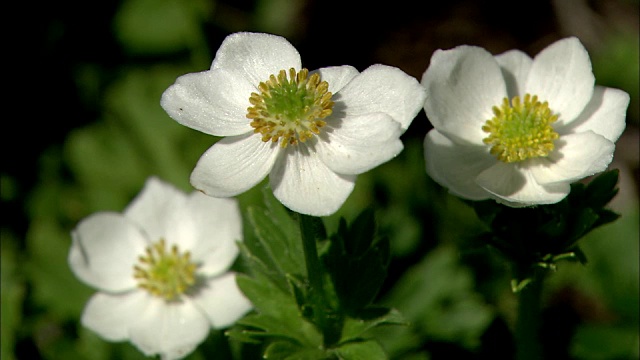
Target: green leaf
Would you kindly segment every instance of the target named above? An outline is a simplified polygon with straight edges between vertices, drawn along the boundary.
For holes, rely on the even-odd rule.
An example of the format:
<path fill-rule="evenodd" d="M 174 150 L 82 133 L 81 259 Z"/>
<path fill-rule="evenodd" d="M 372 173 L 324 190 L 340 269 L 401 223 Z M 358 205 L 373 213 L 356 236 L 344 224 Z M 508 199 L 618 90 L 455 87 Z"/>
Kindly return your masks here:
<path fill-rule="evenodd" d="M 587 196 L 585 200 L 591 207 L 598 208 L 602 208 L 608 204 L 618 192 L 617 185 L 619 177 L 619 170 L 613 169 L 602 173 L 592 179 L 586 187 Z"/>
<path fill-rule="evenodd" d="M 300 346 L 300 345 L 285 341 L 275 341 L 268 346 L 264 352 L 263 357 L 265 359 L 273 359 L 277 360 L 284 359 L 304 349 L 305 348 Z"/>
<path fill-rule="evenodd" d="M 67 260 L 71 239 L 70 234 L 62 230 L 53 219 L 43 218 L 32 221 L 27 236 L 27 248 L 30 256 L 29 261 L 25 264 L 27 273 L 33 285 L 33 299 L 40 305 L 44 306 L 61 318 L 79 318 L 86 302 L 93 291 L 73 275 L 69 267 Z"/>
<path fill-rule="evenodd" d="M 393 349 L 394 353 L 402 353 L 406 351 L 415 350 L 414 346 L 419 346 L 414 337 L 430 339 L 455 343 L 468 348 L 472 348 L 478 345 L 481 336 L 495 315 L 491 308 L 475 293 L 472 273 L 459 263 L 457 248 L 445 245 L 441 245 L 428 253 L 424 259 L 404 274 L 385 298 L 383 304 L 390 304 L 401 313 L 411 325 L 405 332 L 402 327 L 393 327 L 399 330 L 380 335 L 379 339 L 387 349 Z"/>
<path fill-rule="evenodd" d="M 14 352 L 15 341 L 22 321 L 22 303 L 26 291 L 24 280 L 20 275 L 21 269 L 17 250 L 14 244 L 15 239 L 6 230 L 2 229 L 2 236 L 0 242 L 1 269 L 0 274 L 0 303 L 2 316 L 0 323 L 0 358 L 7 360 L 11 360 L 15 359 Z"/>
<path fill-rule="evenodd" d="M 282 205 L 271 195 L 269 191 L 265 190 L 264 195 L 267 208 L 266 210 L 251 206 L 247 211 L 248 219 L 256 236 L 255 240 L 249 239 L 246 243 L 247 254 L 259 259 L 262 265 L 254 270 L 268 273 L 270 277 L 284 289 L 288 283 L 287 276 L 301 276 L 305 274 L 304 254 L 302 248 L 302 242 L 297 224 Z"/>
<path fill-rule="evenodd" d="M 300 344 L 315 346 L 322 344 L 322 337 L 313 325 L 305 320 L 299 310 L 293 295 L 284 291 L 262 275 L 256 273 L 255 278 L 242 274 L 238 274 L 237 281 L 239 288 L 252 302 L 256 309 L 257 314 L 247 316 L 237 322 L 238 325 L 247 326 L 261 330 L 264 334 L 257 334 L 263 337 L 286 337 L 294 340 Z"/>
<path fill-rule="evenodd" d="M 382 308 L 372 308 L 361 312 L 359 318 L 347 317 L 344 321 L 342 332 L 341 342 L 348 342 L 360 338 L 368 331 L 378 326 L 389 325 L 408 325 L 408 322 L 400 312 L 394 309 Z"/>
<path fill-rule="evenodd" d="M 256 274 L 251 277 L 244 274 L 238 274 L 236 280 L 239 287 L 244 294 L 250 299 L 254 306 L 260 313 L 270 315 L 276 317 L 295 317 L 298 313 L 298 309 L 291 295 L 273 284 L 269 279 L 260 274 Z"/>
<path fill-rule="evenodd" d="M 357 216 L 350 225 L 348 230 L 344 229 L 347 233 L 344 239 L 344 247 L 347 255 L 356 256 L 354 257 L 363 256 L 367 252 L 374 242 L 376 230 L 376 223 L 373 209 L 367 208 Z"/>
<path fill-rule="evenodd" d="M 340 360 L 387 360 L 388 357 L 381 345 L 376 340 L 367 340 L 365 341 L 359 341 L 342 344 L 340 347 L 335 350 Z"/>
<path fill-rule="evenodd" d="M 375 224 L 373 211 L 364 210 L 349 227 L 342 218 L 337 232 L 331 239 L 331 245 L 328 252 L 323 258 L 331 277 L 342 308 L 349 314 L 354 315 L 372 303 L 379 291 L 387 275 L 387 270 L 390 259 L 390 245 L 387 237 L 377 239 L 375 235 Z"/>
<path fill-rule="evenodd" d="M 329 359 L 326 351 L 321 349 L 305 347 L 283 341 L 277 341 L 269 345 L 265 351 L 263 357 L 264 359 L 285 360 L 320 360 Z"/>
<path fill-rule="evenodd" d="M 211 12 L 211 3 L 203 1 L 145 0 L 128 0 L 123 2 L 115 18 L 115 33 L 126 50 L 136 54 L 162 54 L 195 47 L 201 43 L 203 36 L 201 26 L 205 19 L 203 15 Z"/>
<path fill-rule="evenodd" d="M 577 209 L 574 216 L 574 220 L 571 227 L 568 232 L 564 232 L 565 248 L 569 245 L 573 244 L 581 238 L 592 229 L 597 222 L 599 218 L 598 214 L 593 209 L 589 208 L 583 209 Z M 557 252 L 560 252 L 564 249 L 561 249 Z"/>
<path fill-rule="evenodd" d="M 609 359 L 638 359 L 640 355 L 640 339 L 637 328 L 622 328 L 602 326 L 580 326 L 577 331 L 571 346 L 571 352 L 572 356 L 578 359 L 590 360 Z"/>

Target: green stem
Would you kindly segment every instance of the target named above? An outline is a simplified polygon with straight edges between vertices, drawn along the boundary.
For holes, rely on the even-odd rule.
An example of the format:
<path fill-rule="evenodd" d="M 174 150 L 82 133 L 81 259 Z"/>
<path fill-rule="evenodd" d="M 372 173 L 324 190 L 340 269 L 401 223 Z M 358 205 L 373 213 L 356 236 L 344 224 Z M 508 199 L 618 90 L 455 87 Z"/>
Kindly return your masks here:
<path fill-rule="evenodd" d="M 518 310 L 515 335 L 516 347 L 516 360 L 542 360 L 542 352 L 539 332 L 540 328 L 541 302 L 545 270 L 537 270 L 531 282 L 518 293 Z"/>
<path fill-rule="evenodd" d="M 318 255 L 316 242 L 318 231 L 316 222 L 314 218 L 310 216 L 302 214 L 299 214 L 299 223 L 303 245 L 307 274 L 311 291 L 316 292 L 320 294 L 324 294 L 323 290 L 323 270 Z"/>
<path fill-rule="evenodd" d="M 317 248 L 317 240 L 323 229 L 320 228 L 321 224 L 320 219 L 299 213 L 299 223 L 301 234 L 305 259 L 309 289 L 307 296 L 313 310 L 313 314 L 312 318 L 314 323 L 320 330 L 323 333 L 325 346 L 331 345 L 335 340 L 335 333 L 331 321 L 331 310 L 328 304 L 325 292 L 324 281 L 324 269 L 319 258 Z"/>

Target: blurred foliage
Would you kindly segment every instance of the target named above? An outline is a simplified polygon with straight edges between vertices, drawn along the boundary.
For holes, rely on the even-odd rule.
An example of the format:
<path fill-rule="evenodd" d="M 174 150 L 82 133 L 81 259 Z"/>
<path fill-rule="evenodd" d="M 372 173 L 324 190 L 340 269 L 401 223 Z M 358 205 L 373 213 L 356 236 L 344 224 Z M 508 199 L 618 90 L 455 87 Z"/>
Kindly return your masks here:
<path fill-rule="evenodd" d="M 428 64 L 429 53 L 444 44 L 478 43 L 498 52 L 511 47 L 527 48 L 566 35 L 542 20 L 539 27 L 527 27 L 513 21 L 496 21 L 494 10 L 508 3 L 504 1 L 438 3 L 429 13 L 414 11 L 410 1 L 398 1 L 388 8 L 363 4 L 351 13 L 343 2 L 302 0 L 211 1 L 203 0 L 116 0 L 103 2 L 90 9 L 80 1 L 32 8 L 41 37 L 25 45 L 34 49 L 25 72 L 39 77 L 19 86 L 30 102 L 16 107 L 32 110 L 34 121 L 21 114 L 15 117 L 17 131 L 4 131 L 4 156 L 11 157 L 0 176 L 3 217 L 0 231 L 1 285 L 0 359 L 144 359 L 130 343 L 107 343 L 79 325 L 78 318 L 92 290 L 78 281 L 66 266 L 71 230 L 81 218 L 99 210 L 121 211 L 152 174 L 191 192 L 188 178 L 198 158 L 217 139 L 181 126 L 169 118 L 159 106 L 160 94 L 181 74 L 207 69 L 220 41 L 230 32 L 244 30 L 272 32 L 290 37 L 308 63 L 319 66 L 337 65 L 334 59 L 360 67 L 387 59 L 398 61 L 392 64 L 418 77 Z M 338 214 L 324 219 L 328 234 L 337 233 L 342 217 L 350 224 L 365 209 L 373 210 L 380 234 L 389 239 L 390 259 L 386 277 L 375 302 L 398 309 L 408 325 L 383 327 L 370 332 L 393 359 L 484 358 L 509 358 L 513 347 L 510 331 L 515 316 L 514 297 L 509 288 L 509 270 L 499 253 L 469 245 L 485 229 L 471 208 L 436 185 L 425 175 L 421 141 L 429 127 L 422 113 L 405 135 L 405 149 L 397 158 L 359 177 L 355 190 Z M 545 345 L 560 358 L 593 359 L 637 359 L 639 344 L 638 202 L 636 186 L 631 205 L 619 210 L 622 218 L 591 233 L 580 243 L 588 264 L 560 263 L 546 287 L 543 326 Z M 638 28 L 611 36 L 591 57 L 599 84 L 622 88 L 632 95 L 627 127 L 632 130 L 638 125 Z M 202 359 L 213 352 L 221 358 L 256 358 L 256 346 L 244 345 L 216 330 L 188 359 Z M 238 197 L 244 209 L 264 207 L 261 191 L 257 188 Z M 367 346 L 375 356 L 377 347 L 357 342 L 340 349 L 345 357 Z M 249 214 L 245 212 L 246 242 L 256 241 Z M 29 140 L 29 146 L 17 149 L 9 136 Z M 620 173 L 637 181 L 637 158 L 630 171 Z M 614 2 L 638 11 L 638 1 Z M 273 354 L 289 350 L 284 343 L 270 349 Z M 33 71 L 48 61 L 57 69 Z M 39 107 L 33 103 L 35 97 L 44 97 Z M 39 83 L 47 95 L 33 90 Z M 552 7 L 541 5 L 536 11 L 543 12 Z M 489 10 L 477 11 L 480 4 Z"/>

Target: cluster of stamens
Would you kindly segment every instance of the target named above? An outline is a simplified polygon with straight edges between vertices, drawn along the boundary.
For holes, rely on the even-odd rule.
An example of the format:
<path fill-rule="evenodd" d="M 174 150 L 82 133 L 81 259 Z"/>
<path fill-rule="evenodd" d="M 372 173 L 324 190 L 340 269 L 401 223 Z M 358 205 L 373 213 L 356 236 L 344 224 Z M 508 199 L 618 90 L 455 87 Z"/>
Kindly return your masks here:
<path fill-rule="evenodd" d="M 525 94 L 523 103 L 519 96 L 515 96 L 510 103 L 505 97 L 500 107 L 494 105 L 493 109 L 494 117 L 486 122 L 482 130 L 490 135 L 482 140 L 486 144 L 491 145 L 490 153 L 497 157 L 501 161 L 509 163 L 522 161 L 530 158 L 545 157 L 554 149 L 554 140 L 559 139 L 559 134 L 555 132 L 551 124 L 559 118 L 550 110 L 547 102 L 540 102 L 536 95 Z"/>
<path fill-rule="evenodd" d="M 246 117 L 252 120 L 250 124 L 254 129 L 254 133 L 262 134 L 262 141 L 275 143 L 279 141 L 282 148 L 304 142 L 320 133 L 320 129 L 327 124 L 323 119 L 332 113 L 333 103 L 331 99 L 332 93 L 328 91 L 328 83 L 320 80 L 319 74 L 315 73 L 309 76 L 309 71 L 303 68 L 297 74 L 295 69 L 291 68 L 288 73 L 282 69 L 277 75 L 271 75 L 268 80 L 259 84 L 260 94 L 252 93 L 248 101 L 253 105 L 247 109 L 248 111 Z"/>
<path fill-rule="evenodd" d="M 161 240 L 147 247 L 145 255 L 139 257 L 139 264 L 134 266 L 134 277 L 138 282 L 138 286 L 156 296 L 161 297 L 169 301 L 176 299 L 196 283 L 195 273 L 197 265 L 191 261 L 191 256 L 189 252 L 181 253 L 175 243 L 168 252 L 166 247 L 165 240 Z"/>

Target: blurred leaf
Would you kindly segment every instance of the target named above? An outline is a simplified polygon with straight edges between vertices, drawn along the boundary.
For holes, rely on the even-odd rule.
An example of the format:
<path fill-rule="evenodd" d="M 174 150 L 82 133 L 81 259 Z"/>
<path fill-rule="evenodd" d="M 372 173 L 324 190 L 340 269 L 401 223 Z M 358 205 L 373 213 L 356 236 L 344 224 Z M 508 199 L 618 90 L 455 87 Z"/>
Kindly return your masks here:
<path fill-rule="evenodd" d="M 15 177 L 3 174 L 0 174 L 0 200 L 4 202 L 8 202 L 17 198 L 19 191 L 19 187 L 17 181 Z"/>
<path fill-rule="evenodd" d="M 126 136 L 122 130 L 108 123 L 99 123 L 86 128 L 80 129 L 71 133 L 67 140 L 65 149 L 69 165 L 76 178 L 85 188 L 85 195 L 89 201 L 84 203 L 86 207 L 84 213 L 87 214 L 99 210 L 121 210 L 129 201 L 131 196 L 144 182 L 148 171 L 145 171 L 145 162 L 137 153 L 134 143 Z"/>
<path fill-rule="evenodd" d="M 71 240 L 70 234 L 65 231 L 51 219 L 41 218 L 32 221 L 26 239 L 29 258 L 25 265 L 27 273 L 33 285 L 33 300 L 61 319 L 79 319 L 82 310 L 92 291 L 92 290 L 80 282 L 72 273 L 68 265 L 67 258 Z"/>
<path fill-rule="evenodd" d="M 301 14 L 306 2 L 305 0 L 257 0 L 255 10 L 253 14 L 256 25 L 264 32 L 276 34 L 289 38 L 296 37 L 302 31 L 300 19 Z"/>
<path fill-rule="evenodd" d="M 114 136 L 124 137 L 133 144 L 135 152 L 128 155 L 136 157 L 146 175 L 157 175 L 183 189 L 193 189 L 189 182 L 189 176 L 198 159 L 206 149 L 214 143 L 215 137 L 205 134 L 182 125 L 170 118 L 160 106 L 161 95 L 171 83 L 175 82 L 175 68 L 171 67 L 158 66 L 140 70 L 126 71 L 122 77 L 109 88 L 105 95 L 105 112 L 114 116 L 110 121 L 114 121 L 119 130 Z"/>
<path fill-rule="evenodd" d="M 626 360 L 638 359 L 640 356 L 640 339 L 638 335 L 637 329 L 600 326 L 580 326 L 576 334 L 571 349 L 571 353 L 576 359 L 587 360 L 594 360 L 611 359 Z"/>
<path fill-rule="evenodd" d="M 595 316 L 595 319 L 586 318 L 572 341 L 572 351 L 577 359 L 637 359 L 638 345 L 637 341 L 640 337 L 640 271 L 639 246 L 640 230 L 638 226 L 639 211 L 637 207 L 624 211 L 619 220 L 613 223 L 597 229 L 585 236 L 581 243 L 581 248 L 590 260 L 587 266 L 568 264 L 561 267 L 547 282 L 547 289 L 552 292 L 568 288 L 581 293 L 600 307 L 589 311 L 589 317 Z M 579 304 L 580 308 L 589 305 Z M 635 351 L 637 356 L 631 356 Z"/>
<path fill-rule="evenodd" d="M 629 114 L 628 121 L 633 121 L 638 124 L 640 113 L 639 101 L 640 97 L 640 88 L 639 84 L 640 76 L 640 48 L 637 28 L 627 32 L 616 32 L 611 34 L 597 51 L 592 51 L 591 57 L 593 65 L 593 70 L 598 84 L 621 89 L 629 93 L 631 97 L 631 102 L 628 110 Z"/>
<path fill-rule="evenodd" d="M 82 358 L 90 360 L 108 360 L 115 354 L 112 354 L 113 347 L 110 343 L 105 341 L 93 332 L 85 328 L 78 322 L 78 333 L 76 349 L 77 353 L 82 356 Z"/>
<path fill-rule="evenodd" d="M 212 1 L 194 0 L 181 1 L 175 0 L 124 0 L 116 16 L 114 22 L 115 33 L 125 49 L 129 52 L 135 54 L 164 54 L 201 46 L 203 39 L 201 28 L 207 14 L 211 14 L 213 10 L 213 5 Z"/>
<path fill-rule="evenodd" d="M 455 343 L 468 348 L 472 348 L 478 345 L 481 336 L 495 315 L 492 310 L 474 291 L 473 277 L 469 270 L 460 265 L 455 248 L 448 246 L 441 246 L 431 251 L 419 264 L 410 269 L 394 286 L 384 301 L 385 304 L 392 304 L 410 323 L 409 334 L 405 331 L 389 332 L 389 336 L 381 335 L 380 340 L 386 348 L 398 353 L 410 350 L 415 343 L 411 341 L 412 336 Z"/>
<path fill-rule="evenodd" d="M 20 263 L 18 258 L 19 254 L 15 245 L 15 237 L 3 228 L 0 233 L 0 303 L 1 307 L 0 330 L 0 358 L 4 360 L 15 360 L 14 347 L 20 326 L 23 320 L 22 315 L 22 304 L 25 294 L 25 287 L 24 280 L 20 274 L 21 270 L 19 265 Z"/>
<path fill-rule="evenodd" d="M 109 114 L 109 118 L 86 127 L 72 131 L 65 142 L 65 158 L 77 182 L 81 185 L 74 188 L 78 194 L 77 205 L 83 208 L 80 212 L 83 216 L 98 210 L 121 210 L 139 190 L 148 176 L 156 175 L 186 191 L 191 191 L 192 187 L 189 183 L 189 174 L 198 158 L 213 142 L 214 138 L 183 126 L 170 119 L 159 105 L 160 96 L 167 85 L 174 79 L 170 68 L 156 67 L 151 69 L 124 72 L 122 77 L 108 88 L 105 97 L 105 113 Z"/>

